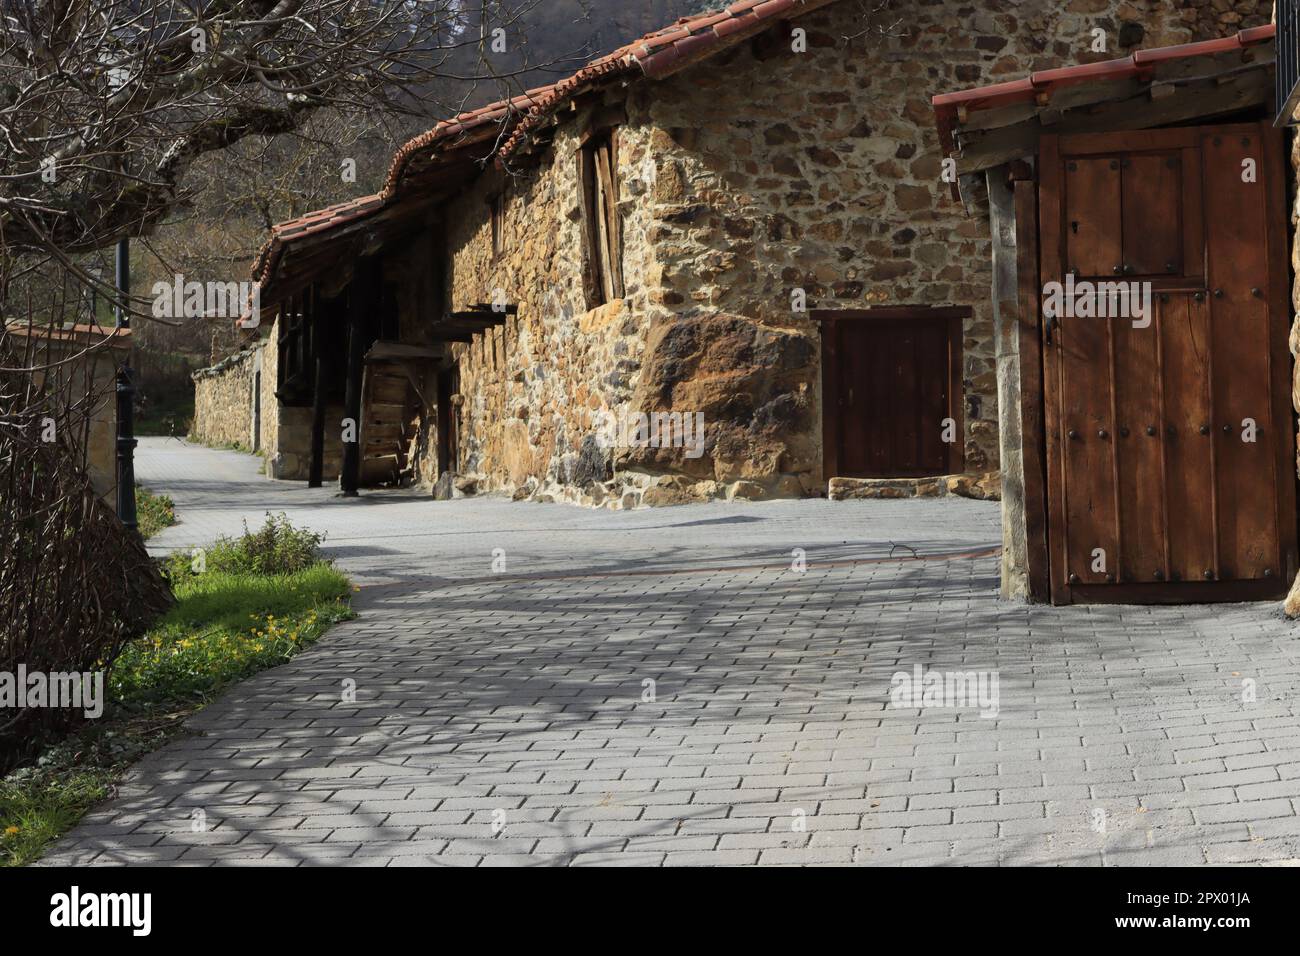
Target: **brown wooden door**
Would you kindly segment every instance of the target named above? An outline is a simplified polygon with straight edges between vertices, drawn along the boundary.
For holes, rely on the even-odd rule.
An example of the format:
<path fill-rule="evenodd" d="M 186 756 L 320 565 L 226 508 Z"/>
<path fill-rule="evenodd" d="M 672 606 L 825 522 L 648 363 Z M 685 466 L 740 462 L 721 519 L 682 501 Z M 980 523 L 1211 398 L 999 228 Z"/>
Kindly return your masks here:
<path fill-rule="evenodd" d="M 1040 240 L 1045 302 L 1043 333 L 1050 583 L 1053 601 L 1194 601 L 1281 596 L 1296 571 L 1294 430 L 1289 399 L 1287 263 L 1280 139 L 1271 129 L 1253 124 L 1047 138 L 1040 143 Z M 1102 280 L 1150 291 L 1151 313 L 1143 317 L 1097 289 Z M 1047 316 L 1049 282 L 1085 286 L 1073 300 L 1075 314 Z"/>
<path fill-rule="evenodd" d="M 961 322 L 966 309 L 893 308 L 856 312 L 820 313 L 827 322 L 823 338 L 826 349 L 825 399 L 827 476 L 860 477 L 933 476 L 961 470 L 960 382 Z"/>

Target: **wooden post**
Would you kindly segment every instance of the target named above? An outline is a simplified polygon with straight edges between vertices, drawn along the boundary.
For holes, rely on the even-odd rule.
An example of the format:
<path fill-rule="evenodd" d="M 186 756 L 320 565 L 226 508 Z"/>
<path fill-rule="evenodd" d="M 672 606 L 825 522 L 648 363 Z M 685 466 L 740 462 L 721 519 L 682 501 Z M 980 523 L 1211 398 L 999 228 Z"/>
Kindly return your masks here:
<path fill-rule="evenodd" d="M 361 432 L 363 363 L 365 346 L 365 309 L 375 303 L 372 289 L 375 272 L 373 262 L 362 262 L 357 270 L 348 294 L 348 346 L 344 417 L 353 423 L 353 441 L 344 443 L 340 487 L 344 497 L 358 496 L 361 459 Z"/>
<path fill-rule="evenodd" d="M 323 487 L 323 467 L 327 372 L 326 363 L 326 351 L 323 344 L 327 332 L 318 327 L 323 317 L 315 294 L 310 299 L 312 305 L 310 320 L 312 324 L 311 342 L 314 362 L 313 405 L 309 477 L 309 488 Z"/>
<path fill-rule="evenodd" d="M 1017 329 L 1020 367 L 1021 411 L 1027 568 L 1030 601 L 1046 602 L 1051 599 L 1048 527 L 1046 442 L 1044 412 L 1045 381 L 1041 323 L 1042 301 L 1042 283 L 1040 249 L 1040 220 L 1038 186 L 1033 177 L 1015 180 L 1014 192 L 1017 245 L 1018 318 Z"/>

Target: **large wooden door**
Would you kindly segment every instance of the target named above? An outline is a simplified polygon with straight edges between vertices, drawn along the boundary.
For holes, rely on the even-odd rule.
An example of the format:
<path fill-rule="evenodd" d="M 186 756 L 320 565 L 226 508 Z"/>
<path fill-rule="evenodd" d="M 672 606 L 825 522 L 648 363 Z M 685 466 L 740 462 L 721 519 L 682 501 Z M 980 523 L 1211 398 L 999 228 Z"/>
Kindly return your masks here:
<path fill-rule="evenodd" d="M 960 381 L 962 320 L 970 310 L 901 307 L 870 310 L 817 313 L 823 321 L 825 450 L 826 477 L 905 477 L 941 475 L 961 470 L 962 444 Z"/>
<path fill-rule="evenodd" d="M 1289 399 L 1287 262 L 1280 139 L 1271 129 L 1256 124 L 1043 138 L 1040 145 L 1040 225 L 1050 585 L 1053 601 L 1201 601 L 1275 597 L 1284 593 L 1296 571 L 1294 428 Z M 1101 282 L 1151 296 L 1148 314 L 1112 295 Z M 1074 285 L 1075 297 L 1048 297 Z"/>

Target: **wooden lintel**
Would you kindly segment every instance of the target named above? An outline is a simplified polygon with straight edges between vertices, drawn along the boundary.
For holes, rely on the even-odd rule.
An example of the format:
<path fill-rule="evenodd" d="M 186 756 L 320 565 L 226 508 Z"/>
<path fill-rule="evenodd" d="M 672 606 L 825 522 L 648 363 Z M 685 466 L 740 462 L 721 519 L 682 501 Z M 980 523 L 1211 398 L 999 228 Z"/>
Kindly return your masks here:
<path fill-rule="evenodd" d="M 463 313 L 452 313 L 453 315 L 464 314 L 484 314 L 501 316 L 508 315 L 518 315 L 518 304 L 506 304 L 502 306 L 496 306 L 492 304 L 484 303 L 475 303 L 470 305 L 469 310 Z"/>

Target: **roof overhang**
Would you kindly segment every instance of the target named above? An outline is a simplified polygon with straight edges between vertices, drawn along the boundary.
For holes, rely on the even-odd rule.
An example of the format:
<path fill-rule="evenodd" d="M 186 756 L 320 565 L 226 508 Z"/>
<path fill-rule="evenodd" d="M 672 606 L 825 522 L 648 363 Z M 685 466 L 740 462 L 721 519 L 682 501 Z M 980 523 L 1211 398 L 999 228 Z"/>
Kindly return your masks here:
<path fill-rule="evenodd" d="M 830 5 L 840 0 L 739 0 L 722 10 L 680 20 L 597 59 L 564 80 L 455 116 L 410 140 L 396 152 L 381 191 L 276 225 L 254 261 L 252 274 L 260 289 L 260 306 L 265 310 L 277 305 L 303 285 L 325 275 L 338 276 L 334 264 L 360 235 L 359 256 L 375 249 L 364 240 L 368 227 L 382 244 L 385 234 L 428 214 L 429 208 L 461 190 L 490 164 L 504 165 L 524 148 L 549 141 L 547 132 L 561 108 L 580 96 L 616 81 L 645 77 L 654 80 L 667 78 L 761 33 L 779 23 Z"/>
<path fill-rule="evenodd" d="M 47 345 L 63 348 L 84 348 L 88 349 L 102 347 L 120 350 L 129 350 L 132 345 L 132 330 L 128 327 L 110 327 L 81 323 L 59 328 L 22 322 L 14 322 L 5 325 L 4 332 L 8 335 L 30 341 L 38 345 Z"/>
<path fill-rule="evenodd" d="M 1233 113 L 1269 103 L 1273 97 L 1274 25 L 1242 30 L 1233 36 L 1202 42 L 1140 51 L 1120 59 L 1036 72 L 1024 79 L 934 96 L 932 102 L 944 154 L 955 159 L 958 176 L 969 176 L 1035 152 L 1040 134 L 1147 129 Z"/>

